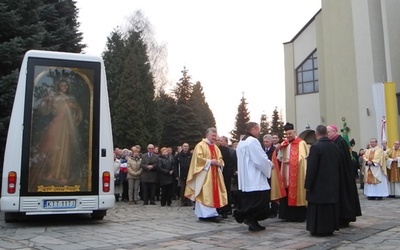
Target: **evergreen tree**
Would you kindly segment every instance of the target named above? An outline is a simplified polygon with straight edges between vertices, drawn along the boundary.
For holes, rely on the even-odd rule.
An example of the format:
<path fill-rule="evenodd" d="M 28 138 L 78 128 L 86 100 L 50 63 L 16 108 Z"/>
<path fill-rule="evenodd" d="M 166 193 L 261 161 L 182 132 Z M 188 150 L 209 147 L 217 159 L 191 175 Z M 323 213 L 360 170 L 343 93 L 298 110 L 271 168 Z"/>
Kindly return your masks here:
<path fill-rule="evenodd" d="M 40 1 L 21 1 L 5 0 L 0 2 L 0 59 L 0 147 L 0 156 L 3 161 L 4 150 L 8 129 L 11 112 L 13 103 L 20 66 L 25 52 L 30 49 L 39 48 L 45 31 L 39 21 L 39 13 Z M 0 163 L 2 167 L 2 161 Z"/>
<path fill-rule="evenodd" d="M 163 127 L 161 135 L 161 144 L 163 145 L 170 146 L 174 148 L 177 146 L 182 144 L 182 141 L 179 140 L 179 135 L 180 131 L 176 121 L 180 119 L 179 115 L 177 112 L 177 107 L 175 99 L 170 95 L 164 92 L 166 91 L 161 90 L 156 100 L 160 111 L 161 119 Z"/>
<path fill-rule="evenodd" d="M 262 114 L 260 120 L 260 132 L 259 139 L 261 143 L 263 140 L 263 136 L 270 133 L 269 122 L 268 123 L 268 118 L 266 114 Z"/>
<path fill-rule="evenodd" d="M 201 83 L 201 82 L 198 81 L 193 85 L 191 97 L 190 98 L 189 103 L 193 109 L 195 114 L 197 114 L 199 125 L 200 123 L 199 130 L 203 131 L 202 136 L 203 136 L 207 128 L 214 127 L 216 126 L 216 124 L 214 116 L 206 100 Z"/>
<path fill-rule="evenodd" d="M 243 94 L 240 103 L 238 107 L 238 112 L 236 116 L 235 129 L 234 129 L 230 132 L 231 134 L 231 140 L 232 142 L 236 142 L 240 140 L 240 136 L 246 133 L 246 123 L 248 123 L 250 119 L 250 113 L 247 109 L 247 103 L 245 98 Z"/>
<path fill-rule="evenodd" d="M 178 131 L 176 131 L 178 140 L 182 143 L 184 141 L 189 143 L 189 145 L 194 145 L 198 143 L 202 137 L 204 133 L 201 129 L 199 125 L 200 124 L 198 116 L 194 111 L 193 107 L 190 104 L 190 100 L 193 89 L 193 85 L 191 82 L 191 78 L 188 74 L 188 70 L 184 67 L 185 68 L 181 71 L 183 75 L 180 79 L 174 91 L 175 96 L 177 101 L 177 107 L 176 109 L 179 116 L 178 120 L 176 121 L 178 129 Z"/>
<path fill-rule="evenodd" d="M 43 24 L 44 28 L 46 31 L 41 45 L 48 50 L 81 53 L 80 52 L 87 46 L 81 43 L 82 39 L 82 32 L 78 32 L 79 24 L 76 17 L 78 13 L 74 0 L 65 0 L 61 1 L 57 0 L 43 0 L 43 6 L 40 12 L 40 20 Z"/>
<path fill-rule="evenodd" d="M 121 91 L 122 74 L 125 63 L 126 51 L 123 37 L 121 32 L 116 28 L 110 35 L 107 39 L 106 49 L 103 53 L 103 58 L 106 70 L 107 82 L 108 88 L 109 102 L 112 124 L 115 124 L 117 105 L 116 107 L 116 103 L 118 99 L 119 91 Z"/>
<path fill-rule="evenodd" d="M 284 124 L 282 118 L 281 114 L 280 116 L 277 110 L 277 107 L 275 107 L 275 108 L 272 115 L 271 129 L 271 133 L 277 133 L 279 137 L 282 140 L 284 137 L 284 127 L 283 129 Z"/>
<path fill-rule="evenodd" d="M 117 30 L 113 32 L 108 39 L 107 48 L 104 54 L 105 65 L 110 67 L 106 68 L 109 85 L 111 102 L 110 103 L 112 118 L 114 140 L 114 144 L 120 147 L 129 147 L 134 144 L 138 144 L 145 148 L 148 143 L 159 144 L 161 137 L 161 128 L 160 117 L 158 107 L 155 101 L 155 88 L 148 58 L 146 45 L 143 41 L 141 31 L 132 29 L 123 34 Z"/>

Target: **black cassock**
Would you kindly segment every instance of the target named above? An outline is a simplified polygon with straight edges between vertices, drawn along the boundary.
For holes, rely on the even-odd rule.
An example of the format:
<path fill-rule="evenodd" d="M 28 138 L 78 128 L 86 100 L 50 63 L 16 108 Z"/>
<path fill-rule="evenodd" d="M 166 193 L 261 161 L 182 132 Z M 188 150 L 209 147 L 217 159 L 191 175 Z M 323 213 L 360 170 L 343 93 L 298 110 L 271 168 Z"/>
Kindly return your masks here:
<path fill-rule="evenodd" d="M 353 222 L 356 221 L 356 216 L 361 216 L 361 210 L 359 198 L 356 184 L 355 175 L 353 164 L 351 158 L 351 154 L 349 146 L 340 134 L 333 142 L 337 145 L 341 154 L 340 172 L 339 181 L 340 186 L 339 207 L 339 216 L 341 227 L 345 227 L 348 226 L 349 222 Z"/>
<path fill-rule="evenodd" d="M 308 202 L 307 215 L 307 224 L 306 228 L 311 234 L 322 235 L 329 235 L 339 228 L 339 211 L 338 207 L 339 195 L 339 166 L 341 157 L 338 147 L 326 137 L 322 137 L 315 143 L 311 146 L 309 155 L 307 161 L 307 169 L 305 182 L 306 194 L 306 198 Z"/>

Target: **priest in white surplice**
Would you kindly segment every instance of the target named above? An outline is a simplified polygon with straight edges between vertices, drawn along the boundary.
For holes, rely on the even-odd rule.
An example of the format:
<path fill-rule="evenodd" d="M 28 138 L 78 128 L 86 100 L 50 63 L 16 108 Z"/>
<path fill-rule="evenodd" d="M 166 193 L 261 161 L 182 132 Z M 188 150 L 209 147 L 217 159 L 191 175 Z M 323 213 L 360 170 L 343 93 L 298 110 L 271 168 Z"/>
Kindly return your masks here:
<path fill-rule="evenodd" d="M 269 160 L 267 154 L 264 152 L 258 139 L 260 132 L 260 125 L 254 122 L 250 122 L 246 124 L 246 134 L 239 142 L 236 150 L 238 163 L 238 188 L 241 192 L 241 206 L 234 211 L 234 217 L 238 223 L 244 223 L 248 225 L 250 231 L 258 231 L 265 230 L 265 227 L 261 225 L 257 222 L 266 219 L 269 215 L 270 189 L 268 180 L 271 176 L 271 169 L 273 166 Z"/>

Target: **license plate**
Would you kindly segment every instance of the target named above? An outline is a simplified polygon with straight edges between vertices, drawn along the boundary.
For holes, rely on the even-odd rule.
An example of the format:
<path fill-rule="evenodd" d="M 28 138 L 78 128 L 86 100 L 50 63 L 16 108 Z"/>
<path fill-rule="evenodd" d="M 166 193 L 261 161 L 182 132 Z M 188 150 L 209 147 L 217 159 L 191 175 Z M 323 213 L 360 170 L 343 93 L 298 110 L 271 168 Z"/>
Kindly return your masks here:
<path fill-rule="evenodd" d="M 76 200 L 44 200 L 44 208 L 47 209 L 58 209 L 71 208 L 75 208 L 76 206 Z"/>

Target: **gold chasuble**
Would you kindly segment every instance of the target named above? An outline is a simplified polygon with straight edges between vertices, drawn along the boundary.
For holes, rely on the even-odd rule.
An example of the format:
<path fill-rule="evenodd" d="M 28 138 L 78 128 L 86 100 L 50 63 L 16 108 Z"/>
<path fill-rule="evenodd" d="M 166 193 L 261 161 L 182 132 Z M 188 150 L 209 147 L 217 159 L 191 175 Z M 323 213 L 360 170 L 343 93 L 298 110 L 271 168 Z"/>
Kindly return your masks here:
<path fill-rule="evenodd" d="M 207 171 L 204 169 L 207 164 L 207 160 L 217 159 L 224 166 L 221 153 L 218 147 L 213 144 L 208 144 L 206 140 L 204 139 L 197 144 L 193 152 L 186 183 L 185 196 L 193 201 L 201 203 L 203 205 L 214 208 L 220 208 L 228 204 L 227 197 L 227 193 L 221 169 L 217 166 L 210 165 Z"/>
<path fill-rule="evenodd" d="M 272 163 L 274 164 L 274 168 L 272 168 L 271 173 L 271 201 L 278 200 L 281 198 L 286 196 L 286 191 L 282 176 L 281 175 L 279 163 L 277 157 L 277 150 L 274 150 L 272 156 Z"/>
<path fill-rule="evenodd" d="M 365 153 L 363 157 L 365 162 L 371 161 L 375 164 L 379 164 L 380 168 L 380 169 L 375 165 L 365 165 L 364 182 L 364 183 L 373 184 L 377 184 L 381 183 L 381 173 L 383 173 L 386 177 L 387 173 L 384 152 L 384 151 L 378 147 L 368 149 Z"/>
<path fill-rule="evenodd" d="M 298 137 L 292 141 L 291 143 L 287 140 L 283 141 L 281 146 L 281 150 L 283 150 L 283 155 L 285 158 L 289 154 L 289 166 L 285 166 L 283 159 L 282 161 L 281 172 L 284 184 L 288 189 L 287 198 L 288 196 L 288 206 L 307 206 L 306 195 L 306 191 L 304 187 L 307 164 L 306 158 L 308 157 L 309 149 L 305 141 Z M 287 152 L 289 147 L 290 144 L 290 152 Z"/>
<path fill-rule="evenodd" d="M 400 149 L 390 149 L 387 153 L 386 155 L 387 163 L 388 181 L 394 183 L 400 182 L 400 169 L 398 163 L 398 162 L 400 159 Z M 393 159 L 397 159 L 397 161 L 393 161 Z"/>

